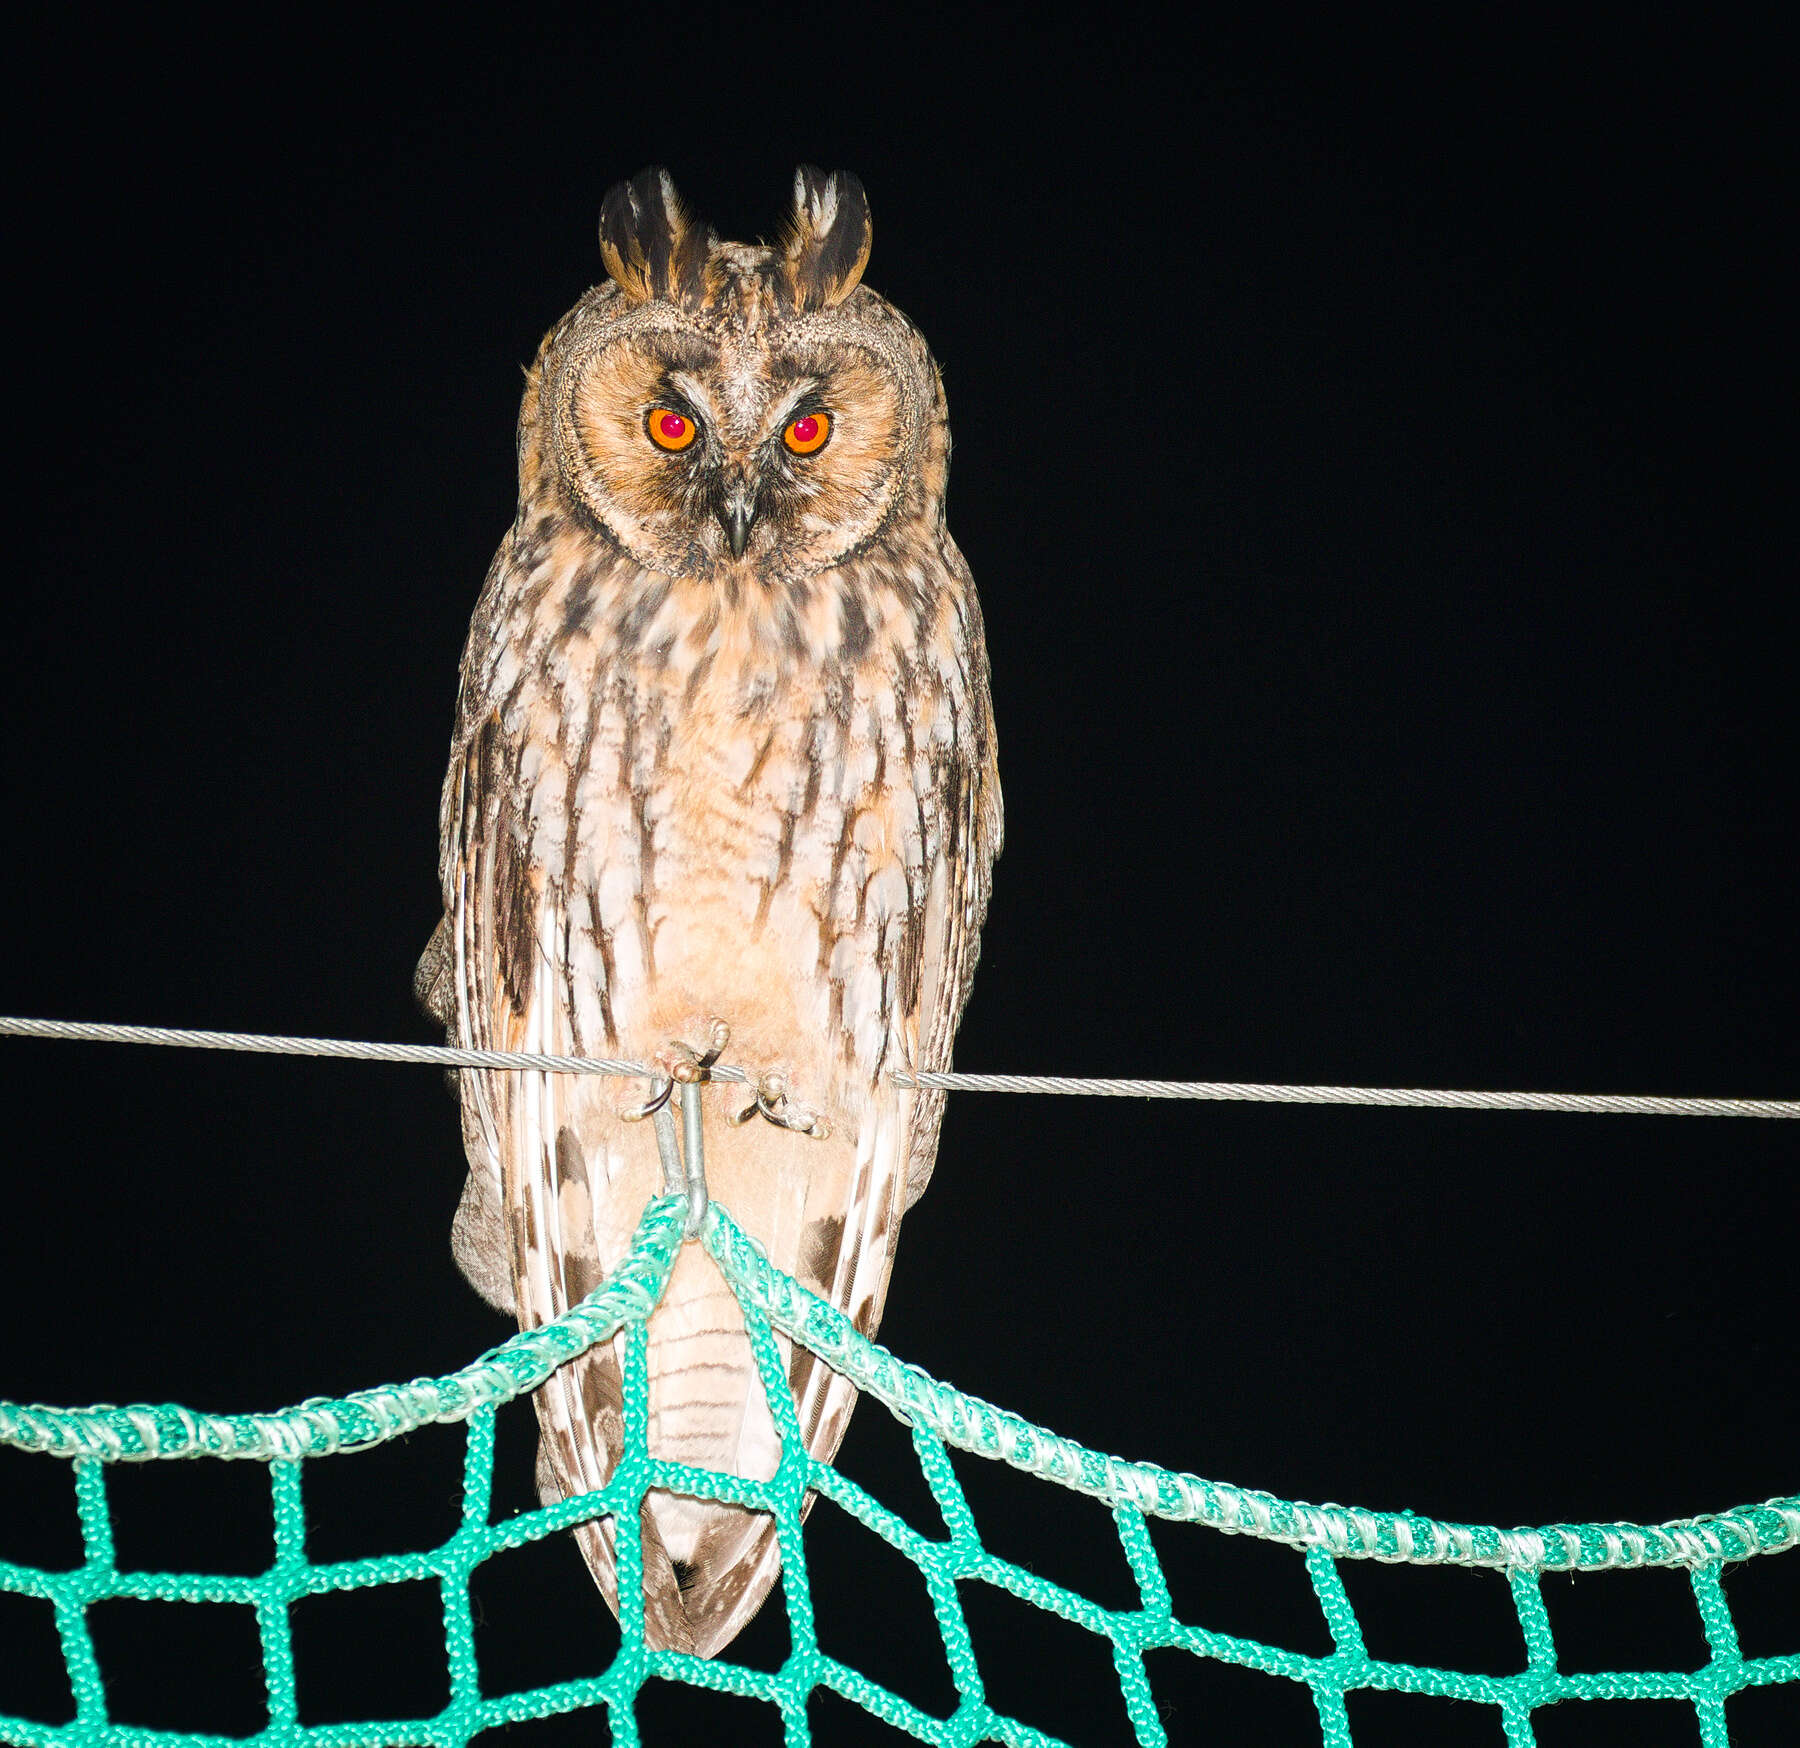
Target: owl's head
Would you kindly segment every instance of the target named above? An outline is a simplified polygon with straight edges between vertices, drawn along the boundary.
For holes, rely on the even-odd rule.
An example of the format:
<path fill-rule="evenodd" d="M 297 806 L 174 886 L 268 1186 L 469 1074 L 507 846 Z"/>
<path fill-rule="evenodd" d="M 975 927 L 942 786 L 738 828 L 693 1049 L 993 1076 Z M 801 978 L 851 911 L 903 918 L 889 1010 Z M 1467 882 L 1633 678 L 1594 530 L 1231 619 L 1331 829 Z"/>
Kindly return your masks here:
<path fill-rule="evenodd" d="M 937 367 L 920 336 L 899 312 L 860 282 L 872 239 L 867 199 L 856 176 L 802 168 L 795 175 L 792 206 L 777 247 L 725 243 L 688 216 L 666 171 L 650 169 L 609 191 L 600 218 L 601 252 L 608 274 L 547 337 L 529 379 L 520 432 L 522 508 L 552 494 L 647 568 L 667 575 L 755 579 L 768 584 L 800 579 L 940 517 L 949 449 Z"/>

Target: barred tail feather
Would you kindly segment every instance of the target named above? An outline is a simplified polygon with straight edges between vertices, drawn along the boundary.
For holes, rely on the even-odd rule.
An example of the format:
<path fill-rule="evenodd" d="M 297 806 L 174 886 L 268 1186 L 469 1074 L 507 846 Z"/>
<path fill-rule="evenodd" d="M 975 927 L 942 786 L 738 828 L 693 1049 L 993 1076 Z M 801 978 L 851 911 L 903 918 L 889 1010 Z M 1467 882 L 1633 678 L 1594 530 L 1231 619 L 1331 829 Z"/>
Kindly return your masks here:
<path fill-rule="evenodd" d="M 710 1192 L 782 1267 L 873 1333 L 885 1298 L 904 1184 L 911 1095 L 885 1091 L 872 1100 L 861 1122 L 821 1142 L 761 1123 L 730 1130 L 720 1118 L 743 1100 L 736 1087 L 709 1089 L 706 1127 Z M 508 1107 L 495 1124 L 505 1146 L 514 1277 L 523 1323 L 546 1322 L 589 1291 L 623 1255 L 641 1208 L 660 1183 L 649 1125 L 627 1127 L 599 1103 L 593 1083 L 523 1074 L 492 1090 Z M 654 1458 L 758 1480 L 772 1479 L 782 1456 L 776 1418 L 763 1392 L 741 1309 L 704 1248 L 692 1242 L 682 1252 L 648 1324 L 648 1450 Z M 758 1611 L 780 1574 L 774 1519 L 766 1514 L 658 1489 L 646 1497 L 642 1518 L 647 1643 L 711 1656 L 728 1644 Z M 624 1440 L 621 1340 L 563 1367 L 536 1395 L 541 1432 L 540 1483 L 549 1499 L 599 1488 L 614 1473 Z M 780 1335 L 775 1338 L 805 1445 L 814 1457 L 828 1461 L 843 1438 L 856 1398 L 854 1388 Z M 597 1522 L 577 1532 L 582 1552 L 608 1605 L 617 1613 L 616 1541 L 612 1525 Z"/>

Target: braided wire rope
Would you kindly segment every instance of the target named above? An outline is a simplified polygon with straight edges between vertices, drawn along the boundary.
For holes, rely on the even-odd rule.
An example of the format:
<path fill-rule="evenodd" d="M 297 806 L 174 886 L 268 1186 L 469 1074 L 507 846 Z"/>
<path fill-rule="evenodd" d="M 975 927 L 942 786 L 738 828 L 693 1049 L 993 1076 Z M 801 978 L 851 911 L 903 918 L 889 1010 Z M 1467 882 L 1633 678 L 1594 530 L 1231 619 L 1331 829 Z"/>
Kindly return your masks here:
<path fill-rule="evenodd" d="M 897 1087 L 1048 1095 L 1527 1111 L 1549 1113 L 1800 1118 L 1800 1100 L 1359 1087 L 947 1072 L 895 1073 L 889 1077 Z M 0 1016 L 0 1036 L 87 1042 L 153 1045 L 255 1053 L 568 1073 L 652 1077 L 661 1071 L 636 1061 L 422 1045 Z M 739 1067 L 721 1062 L 709 1068 L 709 1079 L 748 1084 L 754 1077 Z"/>

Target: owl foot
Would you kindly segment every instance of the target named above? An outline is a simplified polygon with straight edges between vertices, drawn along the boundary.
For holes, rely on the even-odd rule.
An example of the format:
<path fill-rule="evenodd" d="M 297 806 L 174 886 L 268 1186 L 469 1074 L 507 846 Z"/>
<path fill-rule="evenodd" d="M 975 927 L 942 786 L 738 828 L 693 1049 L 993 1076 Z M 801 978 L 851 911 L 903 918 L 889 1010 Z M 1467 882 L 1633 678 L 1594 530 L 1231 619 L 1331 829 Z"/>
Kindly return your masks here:
<path fill-rule="evenodd" d="M 722 1019 L 714 1018 L 708 1022 L 709 1041 L 705 1051 L 696 1051 L 693 1046 L 677 1040 L 671 1045 L 670 1054 L 673 1060 L 670 1072 L 674 1079 L 686 1085 L 706 1080 L 708 1072 L 719 1060 L 730 1039 L 730 1029 Z"/>
<path fill-rule="evenodd" d="M 639 1121 L 667 1111 L 678 1086 L 684 1091 L 681 1102 L 685 1107 L 687 1089 L 708 1081 L 730 1040 L 730 1028 L 716 1017 L 708 1022 L 708 1041 L 704 1050 L 677 1039 L 653 1058 L 650 1095 L 644 1103 L 620 1114 L 624 1121 Z M 735 1128 L 759 1116 L 777 1127 L 822 1140 L 831 1134 L 825 1115 L 793 1098 L 784 1075 L 772 1069 L 755 1077 L 752 1103 L 726 1119 Z"/>
<path fill-rule="evenodd" d="M 654 1116 L 668 1105 L 675 1086 L 674 1078 L 666 1076 L 660 1077 L 652 1075 L 650 1096 L 641 1104 L 619 1112 L 620 1121 L 637 1122 Z"/>
<path fill-rule="evenodd" d="M 779 1072 L 769 1071 L 759 1076 L 754 1083 L 755 1090 L 753 1102 L 726 1120 L 735 1128 L 759 1116 L 778 1127 L 818 1139 L 827 1138 L 831 1131 L 823 1115 L 791 1097 L 785 1078 Z"/>
<path fill-rule="evenodd" d="M 683 1041 L 673 1040 L 667 1050 L 656 1053 L 652 1060 L 650 1095 L 644 1103 L 620 1114 L 622 1120 L 630 1122 L 640 1121 L 653 1116 L 668 1105 L 677 1084 L 694 1085 L 707 1079 L 710 1069 L 718 1062 L 730 1038 L 729 1027 L 722 1020 L 715 1018 L 708 1022 L 708 1045 L 703 1051 Z"/>

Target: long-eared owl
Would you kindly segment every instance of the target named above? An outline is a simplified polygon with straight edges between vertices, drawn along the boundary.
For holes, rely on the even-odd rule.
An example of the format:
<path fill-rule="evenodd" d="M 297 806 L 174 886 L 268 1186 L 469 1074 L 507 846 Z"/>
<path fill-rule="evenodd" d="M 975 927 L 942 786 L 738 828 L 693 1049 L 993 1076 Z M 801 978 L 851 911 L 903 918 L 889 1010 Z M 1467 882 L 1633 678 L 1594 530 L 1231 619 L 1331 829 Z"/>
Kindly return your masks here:
<path fill-rule="evenodd" d="M 932 1175 L 943 1094 L 895 1088 L 894 1071 L 945 1069 L 976 959 L 1002 821 L 982 622 L 968 569 L 944 521 L 949 439 L 941 379 L 923 339 L 902 314 L 861 282 L 872 233 L 859 181 L 802 168 L 779 246 L 725 244 L 686 215 L 665 172 L 649 170 L 607 194 L 599 228 L 607 276 L 548 334 L 528 375 L 518 430 L 519 504 L 472 617 L 442 808 L 442 922 L 419 966 L 419 994 L 465 1046 L 660 1061 L 722 1020 L 734 1062 L 765 1076 L 764 1120 L 744 1122 L 742 1085 L 704 1086 L 710 1194 L 789 1272 L 873 1333 L 881 1315 L 901 1217 Z M 558 1316 L 604 1280 L 663 1181 L 651 1124 L 625 1121 L 644 1084 L 582 1075 L 463 1071 L 460 1090 L 470 1171 L 452 1233 L 458 1262 L 482 1294 L 530 1328 Z M 686 1244 L 649 1326 L 649 1444 L 652 1455 L 759 1479 L 774 1473 L 780 1446 L 735 1300 L 700 1245 Z M 645 1609 L 651 1645 L 714 1654 L 752 1617 L 780 1571 L 773 1522 L 737 1508 L 655 1491 L 643 1511 Z M 537 1392 L 540 1488 L 547 1500 L 603 1485 L 621 1450 L 621 1348 L 616 1341 L 563 1368 Z M 782 1355 L 809 1450 L 827 1459 L 842 1440 L 856 1392 L 785 1340 Z M 601 1593 L 618 1609 L 611 1525 L 599 1520 L 576 1531 Z"/>

